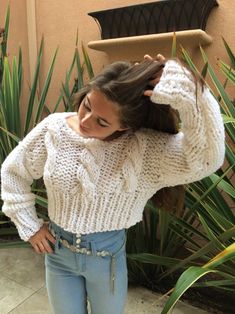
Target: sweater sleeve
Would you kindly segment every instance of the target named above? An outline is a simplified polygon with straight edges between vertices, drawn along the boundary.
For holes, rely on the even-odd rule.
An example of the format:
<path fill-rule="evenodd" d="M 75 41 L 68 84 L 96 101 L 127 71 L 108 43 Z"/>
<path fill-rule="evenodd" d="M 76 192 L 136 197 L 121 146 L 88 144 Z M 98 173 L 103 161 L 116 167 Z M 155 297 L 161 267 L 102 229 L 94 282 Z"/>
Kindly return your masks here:
<path fill-rule="evenodd" d="M 164 134 L 162 137 L 156 136 L 156 154 L 162 153 L 159 161 L 159 169 L 162 186 L 173 186 L 193 182 L 208 176 L 218 169 L 223 164 L 225 151 L 225 135 L 223 122 L 218 103 L 206 86 L 202 87 L 199 83 L 196 84 L 192 75 L 189 71 L 174 60 L 169 60 L 164 67 L 163 73 L 159 82 L 155 87 L 151 100 L 156 103 L 163 104 L 169 104 L 173 108 L 178 110 L 181 121 L 181 131 L 175 135 Z"/>
<path fill-rule="evenodd" d="M 43 223 L 43 221 L 37 217 L 35 206 L 35 196 L 31 191 L 31 184 L 33 183 L 33 179 L 39 179 L 43 174 L 44 165 L 47 157 L 47 153 L 45 145 L 45 136 L 47 129 L 48 121 L 50 116 L 49 116 L 43 120 L 27 134 L 25 138 L 21 141 L 19 143 L 7 157 L 2 165 L 1 172 L 1 197 L 4 203 L 3 204 L 2 210 L 15 224 L 18 230 L 20 236 L 25 242 L 40 229 Z"/>

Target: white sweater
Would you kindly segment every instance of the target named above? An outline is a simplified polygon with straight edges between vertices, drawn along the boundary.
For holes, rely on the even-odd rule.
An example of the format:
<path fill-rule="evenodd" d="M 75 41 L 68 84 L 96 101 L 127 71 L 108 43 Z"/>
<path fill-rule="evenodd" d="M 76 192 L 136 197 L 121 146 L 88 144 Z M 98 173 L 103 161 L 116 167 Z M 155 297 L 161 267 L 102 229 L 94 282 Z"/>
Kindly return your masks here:
<path fill-rule="evenodd" d="M 194 80 L 187 70 L 174 61 L 168 61 L 165 66 L 160 81 L 155 87 L 152 102 L 168 104 L 179 111 L 182 123 L 182 129 L 178 134 L 172 135 L 147 129 L 142 129 L 132 134 L 125 134 L 118 138 L 111 141 L 104 141 L 92 138 L 84 138 L 74 131 L 67 125 L 66 118 L 77 113 L 55 113 L 48 116 L 31 131 L 8 156 L 2 165 L 1 176 L 2 199 L 4 203 L 2 210 L 15 224 L 22 239 L 26 241 L 39 230 L 43 223 L 37 216 L 35 209 L 35 196 L 31 191 L 32 180 L 43 176 L 47 191 L 48 201 L 48 214 L 51 220 L 66 230 L 75 233 L 88 233 L 128 228 L 141 220 L 144 207 L 146 203 L 156 191 L 164 187 L 185 184 L 202 179 L 217 170 L 223 164 L 225 147 L 224 140 L 224 128 L 218 103 L 205 86 L 204 91 L 198 85 L 196 105 L 196 92 Z"/>

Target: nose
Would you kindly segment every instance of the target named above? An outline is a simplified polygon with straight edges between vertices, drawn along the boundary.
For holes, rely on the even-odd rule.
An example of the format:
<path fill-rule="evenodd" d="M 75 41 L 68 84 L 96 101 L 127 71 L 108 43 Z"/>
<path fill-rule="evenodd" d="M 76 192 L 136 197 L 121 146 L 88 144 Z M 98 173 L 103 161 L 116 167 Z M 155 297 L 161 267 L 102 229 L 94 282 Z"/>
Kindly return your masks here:
<path fill-rule="evenodd" d="M 89 127 L 91 120 L 92 115 L 91 112 L 87 112 L 81 120 L 83 126 L 85 127 Z"/>

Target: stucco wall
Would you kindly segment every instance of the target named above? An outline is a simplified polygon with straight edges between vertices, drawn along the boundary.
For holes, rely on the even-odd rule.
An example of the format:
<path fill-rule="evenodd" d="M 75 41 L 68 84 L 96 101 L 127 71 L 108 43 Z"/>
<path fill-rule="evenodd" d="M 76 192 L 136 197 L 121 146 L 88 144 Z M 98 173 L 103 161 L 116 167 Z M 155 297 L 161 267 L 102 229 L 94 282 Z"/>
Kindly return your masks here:
<path fill-rule="evenodd" d="M 128 5 L 135 4 L 135 0 L 130 1 L 122 0 L 104 1 L 98 0 L 79 1 L 75 0 L 63 1 L 64 0 L 54 1 L 41 0 L 36 2 L 37 22 L 37 29 L 38 43 L 43 33 L 46 41 L 45 58 L 45 68 L 48 68 L 51 56 L 59 44 L 59 53 L 57 62 L 57 66 L 55 69 L 55 77 L 59 79 L 52 82 L 49 98 L 47 99 L 51 99 L 51 103 L 55 103 L 56 96 L 58 93 L 58 85 L 60 85 L 65 76 L 65 71 L 69 66 L 71 64 L 75 46 L 77 28 L 80 42 L 82 41 L 86 46 L 89 41 L 100 39 L 100 34 L 99 29 L 96 23 L 87 13 L 92 11 L 101 10 Z M 97 73 L 103 66 L 103 65 L 108 63 L 108 58 L 104 53 L 88 49 L 89 55 L 90 56 L 95 73 Z M 139 0 L 138 3 L 151 2 L 151 1 Z"/>
<path fill-rule="evenodd" d="M 29 80 L 29 56 L 28 49 L 32 49 L 30 42 L 28 46 L 28 33 L 32 26 L 27 27 L 27 16 L 26 11 L 30 1 L 35 3 L 36 18 L 35 22 L 36 26 L 36 39 L 38 48 L 42 35 L 44 35 L 45 43 L 44 55 L 41 74 L 41 85 L 44 80 L 53 55 L 59 45 L 59 50 L 52 82 L 47 100 L 47 104 L 52 108 L 59 94 L 61 83 L 64 79 L 66 70 L 70 66 L 74 52 L 77 28 L 80 42 L 81 40 L 85 45 L 90 41 L 100 39 L 99 29 L 96 23 L 91 17 L 87 15 L 88 12 L 118 7 L 140 3 L 152 2 L 152 0 L 134 0 L 130 1 L 124 0 L 103 1 L 91 0 L 81 1 L 70 0 L 66 1 L 62 0 L 10 0 L 11 12 L 11 25 L 8 51 L 12 55 L 17 53 L 19 44 L 22 46 L 24 59 L 24 78 Z M 221 38 L 223 35 L 231 47 L 235 52 L 235 24 L 234 20 L 235 4 L 235 0 L 218 0 L 219 7 L 214 9 L 209 17 L 206 30 L 208 34 L 213 37 L 213 43 L 204 48 L 210 59 L 215 65 L 217 56 L 227 61 L 227 59 Z M 89 49 L 88 50 L 96 74 L 103 66 L 109 62 L 107 57 L 104 53 Z M 0 5 L 1 9 L 0 16 L 1 26 L 3 23 L 4 17 L 8 1 L 4 0 L 0 0 Z M 193 52 L 193 58 L 198 65 L 202 64 L 199 49 Z M 155 53 L 162 52 L 168 57 L 170 52 L 168 47 L 164 50 Z M 234 91 L 230 87 L 230 91 L 234 96 Z M 63 111 L 63 105 L 59 108 Z"/>

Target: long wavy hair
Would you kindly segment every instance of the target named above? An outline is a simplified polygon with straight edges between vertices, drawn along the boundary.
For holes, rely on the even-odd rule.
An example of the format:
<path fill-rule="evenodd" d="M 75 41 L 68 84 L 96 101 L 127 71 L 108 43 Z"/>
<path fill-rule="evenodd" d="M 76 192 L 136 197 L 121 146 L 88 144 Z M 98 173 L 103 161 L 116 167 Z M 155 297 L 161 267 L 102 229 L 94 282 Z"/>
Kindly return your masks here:
<path fill-rule="evenodd" d="M 179 112 L 175 110 L 168 104 L 156 104 L 152 102 L 148 96 L 144 96 L 144 91 L 148 89 L 152 89 L 150 82 L 158 73 L 160 75 L 166 63 L 162 61 L 144 60 L 144 61 L 136 65 L 126 62 L 119 61 L 105 67 L 103 71 L 91 80 L 78 94 L 75 103 L 78 109 L 84 97 L 92 90 L 98 90 L 104 94 L 108 99 L 118 104 L 119 108 L 121 125 L 129 128 L 134 132 L 140 128 L 148 128 L 171 134 L 175 134 L 179 132 L 180 122 Z M 158 208 L 167 210 L 176 213 L 182 210 L 184 202 L 184 186 L 179 186 L 163 188 L 157 192 L 151 199 Z M 117 132 L 106 140 L 111 140 L 116 137 L 121 135 L 124 131 Z"/>

